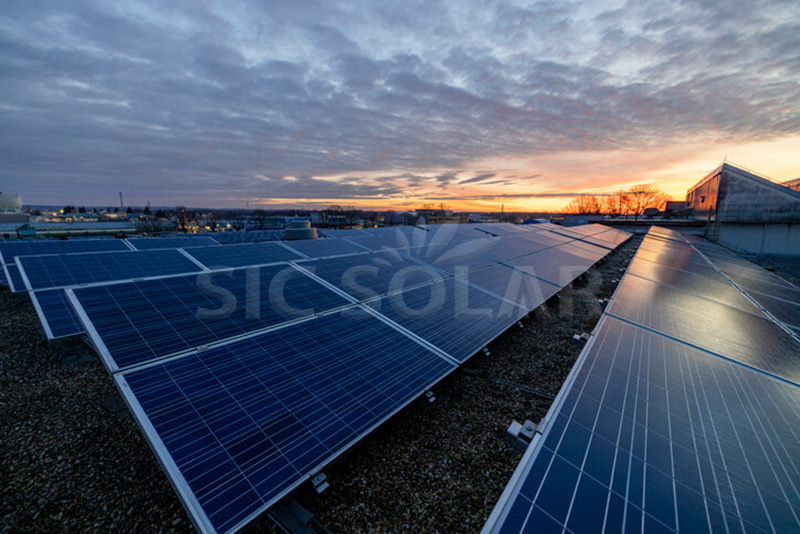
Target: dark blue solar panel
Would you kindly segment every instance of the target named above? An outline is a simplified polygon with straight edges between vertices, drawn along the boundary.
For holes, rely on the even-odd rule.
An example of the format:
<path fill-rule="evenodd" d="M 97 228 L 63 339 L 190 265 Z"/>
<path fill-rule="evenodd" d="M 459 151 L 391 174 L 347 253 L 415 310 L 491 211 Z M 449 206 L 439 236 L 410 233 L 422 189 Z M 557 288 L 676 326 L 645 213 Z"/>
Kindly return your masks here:
<path fill-rule="evenodd" d="M 0 269 L 0 287 L 8 287 L 8 282 L 6 276 L 5 269 Z"/>
<path fill-rule="evenodd" d="M 532 276 L 522 270 L 517 269 L 501 264 L 497 264 L 485 268 L 462 270 L 458 275 L 461 279 L 507 300 L 515 303 L 529 311 L 539 306 L 562 289 L 562 287 Z"/>
<path fill-rule="evenodd" d="M 440 280 L 445 274 L 429 266 L 419 264 L 394 251 L 388 251 L 379 253 L 354 255 L 335 258 L 305 261 L 299 264 L 324 280 L 344 291 L 359 301 L 368 299 L 409 288 L 419 284 Z"/>
<path fill-rule="evenodd" d="M 135 413 L 148 434 L 185 502 L 198 502 L 200 507 L 187 506 L 198 524 L 223 532 L 239 526 L 251 516 L 271 505 L 287 491 L 449 372 L 453 366 L 364 311 L 353 314 L 330 315 L 238 342 L 116 376 L 122 389 L 142 408 Z"/>
<path fill-rule="evenodd" d="M 506 261 L 508 265 L 561 287 L 566 286 L 604 256 L 609 251 L 597 248 L 598 253 L 593 255 L 582 249 L 566 244 Z"/>
<path fill-rule="evenodd" d="M 630 264 L 628 270 L 630 274 L 656 282 L 690 293 L 760 315 L 760 310 L 738 289 L 726 279 L 710 268 L 705 276 L 689 271 L 677 269 L 661 264 L 647 261 L 636 258 Z"/>
<path fill-rule="evenodd" d="M 194 247 L 183 249 L 187 253 L 204 265 L 209 268 L 239 267 L 253 265 L 266 264 L 300 259 L 302 256 L 276 243 L 264 243 L 262 244 L 248 244 L 230 245 L 223 247 L 214 246 L 210 247 Z"/>
<path fill-rule="evenodd" d="M 53 288 L 131 279 L 196 272 L 203 270 L 199 266 L 177 250 L 154 250 L 146 251 L 70 254 L 39 256 L 25 256 L 17 258 L 33 289 Z"/>
<path fill-rule="evenodd" d="M 346 300 L 295 269 L 281 265 L 275 265 L 119 284 L 75 289 L 74 293 L 96 332 L 87 330 L 101 351 L 111 370 L 122 369 L 164 356 L 330 310 L 348 304 Z"/>
<path fill-rule="evenodd" d="M 71 240 L 67 241 L 57 240 L 20 240 L 0 242 L 0 263 L 12 264 L 16 256 L 94 252 L 130 250 L 123 240 L 111 239 L 98 239 L 96 240 Z"/>
<path fill-rule="evenodd" d="M 373 309 L 448 354 L 459 362 L 463 362 L 520 319 L 528 310 L 452 278 L 422 286 L 389 296 L 370 304 Z"/>
<path fill-rule="evenodd" d="M 210 237 L 201 236 L 195 237 L 178 237 L 156 238 L 131 238 L 127 241 L 137 250 L 172 249 L 187 247 L 206 246 L 219 246 L 219 242 Z"/>
<path fill-rule="evenodd" d="M 582 358 L 577 378 L 550 421 L 532 461 L 527 464 L 494 532 L 535 532 L 568 529 L 574 532 L 663 532 L 758 531 L 790 532 L 800 530 L 800 432 L 800 388 L 631 325 L 607 317 L 587 354 Z"/>
<path fill-rule="evenodd" d="M 316 258 L 363 253 L 369 250 L 345 239 L 332 239 L 303 240 L 297 241 L 287 241 L 285 245 L 309 258 Z"/>
<path fill-rule="evenodd" d="M 773 322 L 763 317 L 707 299 L 634 276 L 626 276 L 608 310 L 610 314 L 685 341 L 694 345 L 795 382 L 800 383 L 800 363 L 797 342 Z"/>
<path fill-rule="evenodd" d="M 223 244 L 231 244 L 254 243 L 269 241 L 279 241 L 283 239 L 284 234 L 284 230 L 253 230 L 249 231 L 231 231 L 219 232 L 208 234 L 203 234 Z"/>
<path fill-rule="evenodd" d="M 64 290 L 57 289 L 32 292 L 31 297 L 48 339 L 56 339 L 79 335 L 84 333 L 83 327 L 66 295 Z"/>
<path fill-rule="evenodd" d="M 8 281 L 10 289 L 14 292 L 22 292 L 27 290 L 22 277 L 16 264 L 12 263 L 3 266 L 7 281 Z"/>

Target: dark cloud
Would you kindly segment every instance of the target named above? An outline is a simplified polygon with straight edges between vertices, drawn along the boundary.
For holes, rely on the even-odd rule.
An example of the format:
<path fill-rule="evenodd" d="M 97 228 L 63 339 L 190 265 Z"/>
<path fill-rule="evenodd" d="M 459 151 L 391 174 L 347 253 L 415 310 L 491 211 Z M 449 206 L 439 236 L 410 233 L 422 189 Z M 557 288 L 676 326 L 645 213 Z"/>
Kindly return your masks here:
<path fill-rule="evenodd" d="M 253 198 L 381 198 L 408 194 L 419 188 L 479 184 L 501 187 L 514 182 L 489 174 L 458 180 L 471 163 L 489 158 L 526 157 L 545 152 L 632 149 L 657 146 L 688 138 L 744 140 L 768 139 L 800 131 L 800 5 L 795 2 L 681 2 L 637 3 L 605 11 L 595 3 L 571 4 L 549 1 L 526 4 L 504 1 L 489 5 L 458 2 L 367 3 L 329 2 L 52 2 L 34 3 L 7 1 L 0 17 L 0 154 L 2 187 L 42 202 L 80 193 L 91 203 L 114 196 L 119 189 L 134 189 L 142 200 L 191 203 Z M 393 178 L 368 180 L 363 174 L 395 172 Z M 358 177 L 339 181 L 314 179 L 337 175 Z M 264 180 L 297 175 L 298 181 Z"/>

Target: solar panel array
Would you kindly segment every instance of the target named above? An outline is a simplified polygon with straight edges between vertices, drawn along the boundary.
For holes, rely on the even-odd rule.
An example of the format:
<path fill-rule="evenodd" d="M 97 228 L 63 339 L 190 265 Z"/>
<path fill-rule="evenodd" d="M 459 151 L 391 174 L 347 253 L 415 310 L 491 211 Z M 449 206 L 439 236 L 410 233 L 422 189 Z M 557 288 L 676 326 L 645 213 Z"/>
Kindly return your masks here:
<path fill-rule="evenodd" d="M 755 298 L 745 284 L 771 284 L 791 296 L 797 289 L 718 247 L 662 229 L 653 229 L 646 237 L 612 301 L 570 375 L 486 525 L 483 532 L 662 532 L 757 531 L 792 532 L 800 530 L 800 341 L 771 308 Z"/>
<path fill-rule="evenodd" d="M 85 329 L 154 449 L 195 524 L 203 531 L 236 531 L 431 386 L 607 254 L 611 249 L 592 245 L 542 224 L 537 227 L 444 225 L 419 228 L 386 228 L 330 233 L 336 236 L 312 241 L 191 247 L 203 238 L 129 239 L 139 252 L 18 257 L 49 338 L 77 328 Z M 621 243 L 627 233 L 601 228 L 596 233 L 612 232 Z M 150 250 L 171 243 L 181 250 Z"/>

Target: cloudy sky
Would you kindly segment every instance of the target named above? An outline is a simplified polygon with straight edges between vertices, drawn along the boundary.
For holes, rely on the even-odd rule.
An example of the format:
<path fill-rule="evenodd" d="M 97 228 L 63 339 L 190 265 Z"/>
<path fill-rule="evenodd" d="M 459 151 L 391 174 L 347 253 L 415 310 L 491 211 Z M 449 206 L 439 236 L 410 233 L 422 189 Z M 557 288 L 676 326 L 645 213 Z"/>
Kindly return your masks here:
<path fill-rule="evenodd" d="M 167 1 L 4 0 L 0 9 L 0 191 L 20 193 L 27 204 L 114 204 L 122 190 L 127 204 L 214 206 L 280 206 L 319 207 L 334 203 L 399 209 L 440 202 L 458 209 L 559 209 L 576 193 L 606 193 L 647 181 L 678 197 L 725 158 L 779 180 L 800 176 L 800 2 L 755 0 L 614 2 L 320 1 L 283 0 Z"/>

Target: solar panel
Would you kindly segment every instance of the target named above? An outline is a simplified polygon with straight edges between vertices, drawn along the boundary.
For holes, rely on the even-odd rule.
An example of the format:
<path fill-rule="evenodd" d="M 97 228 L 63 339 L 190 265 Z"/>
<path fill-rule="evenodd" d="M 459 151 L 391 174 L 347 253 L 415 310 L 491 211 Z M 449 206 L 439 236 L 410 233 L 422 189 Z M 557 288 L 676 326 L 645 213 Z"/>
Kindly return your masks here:
<path fill-rule="evenodd" d="M 329 257 L 334 256 L 354 254 L 367 252 L 368 249 L 343 239 L 337 239 L 332 239 L 303 240 L 286 242 L 285 245 L 291 249 L 299 252 L 306 257 L 311 258 Z"/>
<path fill-rule="evenodd" d="M 528 311 L 532 310 L 560 291 L 562 286 L 545 281 L 530 275 L 523 270 L 499 264 L 479 269 L 472 269 L 459 273 L 459 277 L 473 285 L 483 289 L 518 305 Z"/>
<path fill-rule="evenodd" d="M 109 369 L 113 372 L 196 347 L 217 342 L 320 313 L 349 304 L 346 300 L 290 266 L 276 265 L 263 267 L 253 267 L 119 284 L 74 289 L 72 301 L 87 330 Z"/>
<path fill-rule="evenodd" d="M 422 265 L 395 251 L 370 254 L 362 254 L 326 259 L 299 262 L 299 265 L 360 301 L 369 299 L 392 292 L 396 292 L 417 285 L 440 280 L 445 274 L 429 266 Z"/>
<path fill-rule="evenodd" d="M 668 287 L 627 273 L 613 300 L 543 423 L 543 434 L 535 437 L 483 532 L 598 531 L 628 532 L 769 530 L 784 533 L 800 529 L 800 493 L 797 489 L 800 463 L 799 403 L 800 343 L 762 315 L 747 312 L 694 294 L 696 274 L 678 269 L 653 269 L 649 274 L 674 287 Z M 669 263 L 670 254 L 656 253 Z M 651 250 L 660 246 L 651 240 Z M 664 240 L 663 247 L 674 248 Z"/>
<path fill-rule="evenodd" d="M 185 252 L 207 267 L 213 269 L 274 263 L 298 259 L 302 256 L 276 243 L 262 243 L 260 244 L 250 244 L 228 245 L 224 247 L 213 246 L 209 247 L 196 247 L 184 248 Z"/>
<path fill-rule="evenodd" d="M 217 232 L 209 234 L 203 234 L 207 237 L 210 237 L 216 241 L 223 244 L 233 244 L 254 243 L 272 241 L 279 241 L 283 239 L 284 234 L 284 230 L 251 230 L 247 231 L 233 231 Z"/>
<path fill-rule="evenodd" d="M 237 529 L 272 504 L 453 369 L 453 365 L 377 319 L 362 312 L 355 315 L 339 314 L 321 317 L 255 337 L 117 375 L 115 379 L 179 493 L 199 530 L 223 532 Z"/>
<path fill-rule="evenodd" d="M 30 297 L 38 315 L 48 340 L 54 340 L 79 335 L 85 332 L 64 290 L 59 289 L 30 292 Z"/>
<path fill-rule="evenodd" d="M 210 237 L 204 236 L 199 236 L 195 237 L 176 237 L 154 238 L 131 238 L 127 239 L 128 243 L 136 250 L 173 249 L 186 247 L 205 246 L 220 246 L 219 242 Z"/>
<path fill-rule="evenodd" d="M 130 250 L 124 240 L 112 239 L 86 240 L 40 240 L 17 240 L 0 242 L 0 263 L 8 264 L 13 263 L 16 256 L 20 256 L 90 252 L 119 251 Z"/>
<path fill-rule="evenodd" d="M 30 289 L 41 289 L 73 286 L 123 280 L 197 272 L 202 271 L 201 267 L 177 250 L 150 250 L 138 251 L 69 254 L 38 256 L 21 256 L 16 259 L 26 278 Z"/>
<path fill-rule="evenodd" d="M 8 287 L 9 285 L 7 278 L 6 279 L 5 269 L 0 269 L 0 287 Z"/>
<path fill-rule="evenodd" d="M 605 254 L 592 255 L 583 250 L 574 248 L 567 244 L 545 250 L 532 254 L 522 256 L 504 262 L 508 265 L 560 287 L 564 287 L 602 258 Z"/>
<path fill-rule="evenodd" d="M 798 349 L 797 343 L 774 323 L 766 318 L 723 304 L 637 277 L 629 276 L 623 281 L 614 300 L 608 309 L 608 314 L 627 320 L 727 357 L 772 374 L 800 383 L 800 362 L 796 357 Z M 713 329 L 709 327 L 709 318 L 713 318 Z"/>
<path fill-rule="evenodd" d="M 372 308 L 399 325 L 438 348 L 461 364 L 526 314 L 528 310 L 453 278 L 449 278 L 438 282 L 425 285 L 386 297 L 370 304 Z"/>
<path fill-rule="evenodd" d="M 564 527 L 575 532 L 603 531 L 620 532 L 769 530 L 786 533 L 800 528 L 797 477 L 799 466 L 800 389 L 643 329 L 607 317 L 579 365 L 575 380 L 548 424 L 547 429 L 514 483 L 512 496 L 499 511 L 499 523 L 487 525 L 486 532 L 560 531 Z"/>
<path fill-rule="evenodd" d="M 27 290 L 23 279 L 16 264 L 12 263 L 10 264 L 3 265 L 3 269 L 11 291 L 14 292 L 22 292 Z"/>
<path fill-rule="evenodd" d="M 641 260 L 637 258 L 630 263 L 628 270 L 630 274 L 714 301 L 760 315 L 761 313 L 758 307 L 740 291 L 723 277 L 709 268 L 711 272 L 704 276 L 693 272 L 677 269 L 661 264 Z"/>

